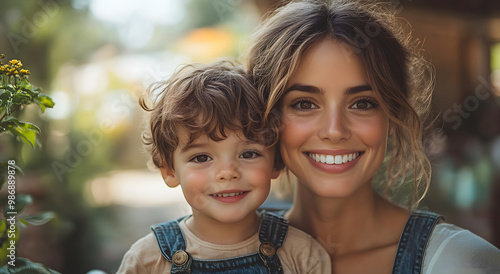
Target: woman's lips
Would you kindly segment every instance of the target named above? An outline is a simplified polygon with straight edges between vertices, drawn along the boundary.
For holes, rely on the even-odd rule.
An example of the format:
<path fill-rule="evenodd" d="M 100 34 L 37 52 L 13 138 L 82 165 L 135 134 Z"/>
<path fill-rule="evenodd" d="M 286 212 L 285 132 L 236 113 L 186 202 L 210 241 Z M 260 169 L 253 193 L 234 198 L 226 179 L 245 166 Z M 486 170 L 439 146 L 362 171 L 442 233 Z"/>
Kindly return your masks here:
<path fill-rule="evenodd" d="M 316 167 L 323 171 L 330 173 L 341 173 L 347 171 L 353 167 L 357 163 L 364 153 L 363 151 L 351 152 L 344 153 L 336 152 L 335 153 L 329 152 L 322 152 L 318 151 L 316 152 L 308 152 L 304 153 L 310 162 Z"/>
<path fill-rule="evenodd" d="M 331 154 L 324 154 L 314 153 L 308 152 L 307 154 L 309 157 L 317 162 L 324 163 L 331 165 L 337 165 L 344 164 L 350 162 L 354 160 L 360 156 L 362 152 L 357 152 L 345 154 L 339 154 L 335 155 Z"/>

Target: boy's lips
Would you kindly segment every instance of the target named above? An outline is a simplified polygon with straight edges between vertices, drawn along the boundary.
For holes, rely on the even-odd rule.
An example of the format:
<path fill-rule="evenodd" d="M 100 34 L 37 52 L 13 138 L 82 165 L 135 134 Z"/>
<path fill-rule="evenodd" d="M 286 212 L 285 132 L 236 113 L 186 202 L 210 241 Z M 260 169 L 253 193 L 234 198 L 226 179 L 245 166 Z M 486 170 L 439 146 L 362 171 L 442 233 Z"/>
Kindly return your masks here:
<path fill-rule="evenodd" d="M 225 203 L 234 203 L 239 201 L 243 199 L 250 191 L 238 190 L 226 190 L 215 193 L 209 194 L 209 196 L 218 201 Z"/>

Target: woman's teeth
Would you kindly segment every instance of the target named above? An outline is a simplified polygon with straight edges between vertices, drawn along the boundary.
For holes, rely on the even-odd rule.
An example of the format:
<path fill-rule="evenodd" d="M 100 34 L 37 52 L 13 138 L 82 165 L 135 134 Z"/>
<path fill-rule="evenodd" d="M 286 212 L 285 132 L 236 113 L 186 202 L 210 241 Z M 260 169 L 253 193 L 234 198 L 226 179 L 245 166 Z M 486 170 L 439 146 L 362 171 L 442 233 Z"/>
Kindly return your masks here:
<path fill-rule="evenodd" d="M 229 193 L 215 194 L 211 194 L 211 196 L 222 197 L 229 197 L 234 196 L 241 195 L 245 192 L 238 192 L 234 193 Z"/>
<path fill-rule="evenodd" d="M 340 155 L 330 155 L 320 154 L 308 153 L 308 156 L 317 162 L 319 162 L 329 164 L 335 164 L 337 165 L 346 163 L 356 159 L 360 154 L 360 152 L 356 152 L 356 153 Z"/>

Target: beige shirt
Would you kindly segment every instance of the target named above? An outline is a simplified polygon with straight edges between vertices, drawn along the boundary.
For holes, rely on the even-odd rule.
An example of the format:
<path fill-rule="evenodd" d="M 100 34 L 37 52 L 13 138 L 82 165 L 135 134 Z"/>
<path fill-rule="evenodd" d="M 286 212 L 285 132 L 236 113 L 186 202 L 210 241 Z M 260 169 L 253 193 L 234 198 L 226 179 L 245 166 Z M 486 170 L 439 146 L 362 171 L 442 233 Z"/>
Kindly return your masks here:
<path fill-rule="evenodd" d="M 289 226 L 285 239 L 281 248 L 278 249 L 278 255 L 285 273 L 331 273 L 331 265 L 329 256 L 325 249 L 309 235 L 293 227 Z M 117 273 L 170 273 L 171 263 L 162 257 L 154 236 L 150 233 L 133 244 L 124 256 L 120 267 Z M 207 242 L 200 239 L 190 231 L 186 224 L 187 217 L 179 223 L 186 239 L 187 251 L 193 258 L 209 260 L 217 260 L 246 255 L 257 252 L 260 244 L 257 233 L 245 241 L 236 244 L 228 245 L 220 245 Z"/>

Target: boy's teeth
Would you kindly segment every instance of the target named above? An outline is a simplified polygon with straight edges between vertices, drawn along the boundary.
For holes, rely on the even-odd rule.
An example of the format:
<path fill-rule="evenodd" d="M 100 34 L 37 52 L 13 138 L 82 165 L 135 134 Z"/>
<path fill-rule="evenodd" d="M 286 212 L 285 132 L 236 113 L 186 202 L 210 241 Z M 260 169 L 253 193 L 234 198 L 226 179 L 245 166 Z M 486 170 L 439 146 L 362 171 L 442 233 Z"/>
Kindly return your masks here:
<path fill-rule="evenodd" d="M 346 163 L 351 161 L 359 157 L 360 153 L 356 151 L 356 153 L 340 155 L 330 155 L 318 154 L 308 153 L 308 156 L 317 162 L 319 162 L 329 164 L 337 164 L 335 165 Z"/>
<path fill-rule="evenodd" d="M 242 195 L 244 193 L 242 192 L 237 192 L 235 193 L 229 193 L 217 194 L 213 194 L 213 196 L 220 197 L 229 197 L 238 195 Z"/>

